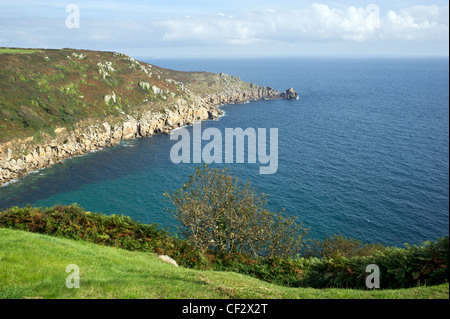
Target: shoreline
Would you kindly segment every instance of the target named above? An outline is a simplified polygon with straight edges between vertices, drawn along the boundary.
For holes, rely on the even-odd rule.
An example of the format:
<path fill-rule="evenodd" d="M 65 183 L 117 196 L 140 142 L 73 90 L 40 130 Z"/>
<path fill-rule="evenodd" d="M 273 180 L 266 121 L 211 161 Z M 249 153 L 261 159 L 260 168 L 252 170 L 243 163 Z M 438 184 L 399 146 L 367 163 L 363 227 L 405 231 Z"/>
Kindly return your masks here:
<path fill-rule="evenodd" d="M 244 104 L 259 100 L 285 99 L 279 92 L 271 89 L 266 91 L 258 91 L 255 99 L 255 92 L 241 92 L 237 98 L 235 94 L 217 95 L 210 96 L 207 100 L 200 98 L 198 105 L 185 106 L 183 102 L 178 104 L 178 110 L 170 111 L 166 109 L 164 113 L 154 113 L 150 112 L 141 114 L 139 120 L 128 114 L 121 124 L 115 125 L 106 121 L 98 121 L 93 125 L 84 126 L 83 123 L 78 123 L 77 127 L 71 132 L 64 130 L 55 138 L 49 142 L 35 145 L 33 150 L 26 155 L 18 158 L 11 158 L 0 159 L 0 189 L 20 180 L 31 173 L 45 169 L 62 162 L 66 159 L 84 155 L 117 145 L 122 141 L 138 138 L 164 134 L 169 135 L 176 129 L 193 125 L 197 121 L 202 122 L 209 119 L 216 120 L 226 114 L 219 108 L 224 105 L 235 104 Z M 11 149 L 7 148 L 7 153 L 12 154 Z M 15 140 L 0 145 L 10 144 Z"/>
<path fill-rule="evenodd" d="M 161 68 L 135 59 L 122 53 L 70 49 L 44 50 L 26 55 L 2 54 L 2 85 L 15 93 L 4 92 L 9 112 L 5 118 L 1 118 L 4 142 L 0 142 L 0 186 L 24 177 L 33 171 L 49 167 L 65 159 L 86 154 L 92 151 L 113 146 L 123 140 L 160 134 L 170 134 L 173 129 L 209 119 L 215 119 L 224 114 L 219 106 L 232 103 L 243 103 L 253 100 L 294 99 L 298 96 L 292 88 L 281 93 L 271 88 L 244 81 L 235 76 L 205 72 L 183 72 Z M 70 122 L 72 114 L 78 114 L 77 121 Z M 42 130 L 51 127 L 52 131 Z M 30 92 L 37 96 L 30 97 Z"/>

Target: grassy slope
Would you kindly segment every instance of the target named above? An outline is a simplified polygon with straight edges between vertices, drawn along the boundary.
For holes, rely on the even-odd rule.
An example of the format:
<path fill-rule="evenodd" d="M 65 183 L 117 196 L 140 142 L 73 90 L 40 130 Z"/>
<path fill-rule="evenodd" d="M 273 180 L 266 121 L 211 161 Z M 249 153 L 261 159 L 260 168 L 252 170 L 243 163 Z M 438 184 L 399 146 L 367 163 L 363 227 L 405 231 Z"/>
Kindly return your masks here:
<path fill-rule="evenodd" d="M 181 81 L 193 94 L 203 96 L 209 94 L 220 93 L 228 86 L 243 88 L 250 88 L 250 83 L 240 81 L 236 78 L 223 78 L 216 74 L 204 72 L 182 72 L 161 68 L 142 62 L 135 61 L 129 57 L 111 52 L 67 49 L 57 50 L 37 50 L 0 48 L 0 143 L 19 137 L 23 138 L 44 132 L 51 134 L 58 127 L 72 128 L 75 123 L 86 120 L 99 121 L 124 117 L 123 113 L 136 115 L 145 110 L 161 111 L 172 106 L 175 100 L 181 97 L 190 100 L 189 94 L 178 85 Z M 163 90 L 163 94 L 155 94 L 153 90 L 139 86 L 139 82 L 144 82 Z M 104 96 L 116 94 L 116 102 L 105 103 Z"/>
<path fill-rule="evenodd" d="M 41 50 L 30 49 L 14 48 L 0 48 L 0 54 L 8 53 L 9 55 L 10 53 L 17 54 L 27 54 L 36 52 Z"/>
<path fill-rule="evenodd" d="M 269 298 L 286 299 L 305 298 L 309 299 L 356 298 L 370 299 L 375 298 L 392 299 L 449 298 L 449 284 L 431 287 L 422 287 L 409 289 L 368 291 L 343 289 L 330 289 L 290 288 L 277 286 L 235 273 L 227 272 L 200 271 L 175 267 L 160 260 L 153 254 L 134 252 L 87 243 L 19 231 L 0 229 L 0 298 L 141 298 L 160 299 L 165 298 L 178 299 L 239 298 L 260 299 Z M 64 271 L 68 264 L 76 264 L 81 268 L 80 289 L 68 289 L 65 285 L 66 276 L 70 275 Z"/>
<path fill-rule="evenodd" d="M 164 100 L 150 91 L 138 87 L 138 81 L 144 81 L 163 89 L 176 93 L 180 93 L 173 83 L 167 83 L 162 69 L 150 67 L 146 64 L 142 63 L 146 68 L 149 75 L 140 69 L 141 65 L 136 64 L 124 56 L 115 56 L 110 52 L 103 52 L 80 50 L 50 50 L 28 51 L 8 50 L 2 49 L 0 56 L 0 141 L 5 141 L 15 137 L 25 137 L 30 136 L 39 131 L 46 131 L 51 132 L 58 126 L 70 126 L 79 121 L 90 118 L 97 119 L 120 116 L 122 111 L 129 114 L 137 111 L 144 100 L 154 103 L 146 108 L 159 108 Z M 102 68 L 97 63 L 110 63 L 114 71 L 103 68 L 109 74 L 105 77 L 98 71 Z M 116 103 L 105 104 L 104 95 L 111 95 L 114 91 L 117 98 Z M 86 57 L 80 58 L 76 56 L 81 54 Z M 25 52 L 29 54 L 15 54 Z"/>

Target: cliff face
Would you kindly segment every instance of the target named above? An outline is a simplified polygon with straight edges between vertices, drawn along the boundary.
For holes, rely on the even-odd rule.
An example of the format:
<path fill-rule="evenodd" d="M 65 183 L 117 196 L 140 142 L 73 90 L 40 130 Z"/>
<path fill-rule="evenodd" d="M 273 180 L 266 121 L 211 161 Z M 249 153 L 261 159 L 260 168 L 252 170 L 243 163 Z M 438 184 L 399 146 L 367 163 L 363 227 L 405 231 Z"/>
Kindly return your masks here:
<path fill-rule="evenodd" d="M 4 108 L 1 115 L 12 113 L 17 110 L 17 114 L 26 117 L 25 125 L 30 118 L 43 124 L 41 128 L 23 125 L 20 120 L 10 121 L 3 125 L 6 133 L 16 130 L 16 138 L 4 134 L 0 146 L 0 185 L 24 176 L 31 171 L 48 167 L 67 158 L 114 145 L 123 140 L 139 137 L 147 137 L 156 134 L 168 134 L 175 128 L 192 124 L 196 121 L 216 118 L 223 113 L 217 106 L 224 104 L 242 102 L 258 99 L 291 98 L 268 87 L 262 87 L 225 74 L 214 74 L 203 72 L 180 72 L 158 68 L 135 60 L 128 56 L 116 53 L 86 51 L 78 52 L 71 50 L 62 54 L 57 50 L 51 58 L 60 69 L 66 68 L 63 77 L 68 80 L 56 82 L 53 88 L 50 81 L 39 81 L 39 79 L 52 77 L 52 70 L 45 63 L 50 53 L 45 51 L 38 53 L 44 56 L 41 68 L 35 65 L 41 57 L 23 58 L 13 56 L 2 59 L 16 65 L 1 64 L 0 71 L 2 76 L 14 78 L 7 70 L 22 64 L 19 69 L 30 68 L 29 62 L 33 71 L 27 73 L 28 83 L 37 78 L 36 82 L 46 85 L 46 89 L 33 88 L 32 83 L 25 87 L 38 103 L 17 106 L 7 103 L 9 94 L 5 84 L 0 83 L 0 106 Z M 66 112 L 57 113 L 58 107 L 50 102 L 69 94 L 69 99 L 74 99 L 71 88 L 75 90 L 77 97 L 72 104 L 65 104 Z M 66 126 L 62 125 L 66 115 L 90 107 L 96 115 L 84 114 L 80 111 L 75 121 Z M 57 128 L 50 126 L 50 131 L 45 124 L 46 119 L 49 123 L 58 123 Z M 81 68 L 83 73 L 70 70 L 69 66 Z M 78 60 L 91 62 L 80 67 Z M 111 83 L 120 83 L 116 86 L 111 87 Z M 80 109 L 78 100 L 83 100 Z M 27 97 L 20 103 L 27 103 Z M 128 104 L 124 105 L 124 99 Z"/>

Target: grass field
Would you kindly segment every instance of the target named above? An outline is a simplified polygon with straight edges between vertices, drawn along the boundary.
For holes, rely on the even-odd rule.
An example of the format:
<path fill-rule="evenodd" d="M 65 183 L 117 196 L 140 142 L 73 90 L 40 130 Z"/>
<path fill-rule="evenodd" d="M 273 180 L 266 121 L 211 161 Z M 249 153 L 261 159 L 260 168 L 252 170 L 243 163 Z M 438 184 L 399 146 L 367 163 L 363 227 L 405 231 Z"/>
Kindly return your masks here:
<path fill-rule="evenodd" d="M 0 48 L 0 54 L 6 53 L 23 54 L 27 54 L 37 52 L 41 50 L 32 49 L 28 49 L 10 48 Z"/>
<path fill-rule="evenodd" d="M 134 252 L 77 241 L 0 228 L 0 298 L 25 298 L 64 299 L 68 298 L 113 299 L 226 299 L 230 298 L 247 299 L 383 299 L 449 299 L 449 284 L 435 286 L 396 290 L 381 290 L 371 291 L 344 289 L 322 289 L 281 287 L 239 274 L 228 272 L 200 271 L 173 266 L 162 261 L 155 254 Z M 68 264 L 76 264 L 80 270 L 80 288 L 66 288 L 66 278 L 72 274 L 65 271 Z"/>

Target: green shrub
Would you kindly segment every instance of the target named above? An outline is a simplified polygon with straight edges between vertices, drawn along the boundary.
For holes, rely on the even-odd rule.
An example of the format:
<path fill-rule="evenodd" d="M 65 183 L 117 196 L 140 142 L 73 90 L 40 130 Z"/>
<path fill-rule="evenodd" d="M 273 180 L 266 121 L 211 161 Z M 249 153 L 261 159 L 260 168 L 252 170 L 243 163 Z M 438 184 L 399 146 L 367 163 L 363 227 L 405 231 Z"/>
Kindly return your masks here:
<path fill-rule="evenodd" d="M 51 208 L 13 207 L 0 213 L 0 227 L 15 229 L 78 240 L 135 251 L 150 252 L 168 255 L 176 260 L 179 265 L 191 268 L 239 272 L 269 282 L 290 287 L 341 288 L 366 289 L 365 282 L 367 276 L 366 267 L 371 264 L 376 264 L 380 270 L 380 284 L 382 289 L 406 288 L 421 285 L 432 285 L 448 282 L 449 244 L 449 237 L 442 237 L 435 241 L 428 241 L 419 246 L 408 245 L 404 248 L 387 247 L 373 251 L 370 255 L 361 254 L 347 257 L 342 254 L 333 254 L 328 258 L 320 257 L 284 258 L 280 257 L 258 258 L 249 253 L 201 251 L 186 240 L 182 240 L 156 224 L 142 224 L 124 215 L 108 215 L 86 212 L 76 204 L 68 206 L 56 206 Z M 351 244 L 356 242 L 347 238 Z"/>
<path fill-rule="evenodd" d="M 86 212 L 77 205 L 73 204 L 69 206 L 58 206 L 44 209 L 27 207 L 23 208 L 13 207 L 0 213 L 0 227 L 16 229 L 89 242 L 131 250 L 151 252 L 162 254 L 167 254 L 173 258 L 181 265 L 196 267 L 200 256 L 198 251 L 192 246 L 173 236 L 166 230 L 162 229 L 156 224 L 142 224 L 126 216 L 120 215 L 108 215 Z"/>
<path fill-rule="evenodd" d="M 51 104 L 50 104 L 46 110 L 46 112 L 50 114 L 51 115 L 58 116 L 60 115 L 60 111 L 59 110 L 55 105 Z"/>
<path fill-rule="evenodd" d="M 380 270 L 380 282 L 381 288 L 386 289 L 407 288 L 419 285 L 432 285 L 442 283 L 448 281 L 448 251 L 449 237 L 440 238 L 434 242 L 426 242 L 421 246 L 413 246 L 409 245 L 405 248 L 397 248 L 391 247 L 380 250 L 369 256 L 357 256 L 348 258 L 340 256 L 331 258 L 326 258 L 322 259 L 314 258 L 307 259 L 303 264 L 305 273 L 304 285 L 317 288 L 335 287 L 348 288 L 365 288 L 365 280 L 368 273 L 365 272 L 368 265 L 373 264 L 377 265 Z"/>
<path fill-rule="evenodd" d="M 70 69 L 67 67 L 63 65 L 54 65 L 54 69 L 55 68 L 61 71 L 62 71 L 62 72 L 67 74 L 70 73 Z"/>
<path fill-rule="evenodd" d="M 266 209 L 267 199 L 264 194 L 258 194 L 248 181 L 245 185 L 237 178 L 231 175 L 228 169 L 210 169 L 206 165 L 197 169 L 184 186 L 173 194 L 165 194 L 175 207 L 171 212 L 180 224 L 179 233 L 201 250 L 222 254 L 236 253 L 267 257 L 290 257 L 302 252 L 305 245 L 308 230 L 298 223 L 294 217 L 287 216 L 284 212 L 274 213 Z"/>
<path fill-rule="evenodd" d="M 288 258 L 275 257 L 271 258 L 254 258 L 248 255 L 238 254 L 233 254 L 229 255 L 219 255 L 214 257 L 213 264 L 215 270 L 226 271 L 231 271 L 241 273 L 261 280 L 280 285 L 291 287 L 299 287 L 303 286 L 303 270 L 300 263 L 296 260 Z"/>
<path fill-rule="evenodd" d="M 52 76 L 51 75 L 51 80 L 54 81 L 60 81 L 64 79 L 65 77 L 64 73 L 58 73 L 56 74 Z"/>
<path fill-rule="evenodd" d="M 43 127 L 47 124 L 45 120 L 40 117 L 35 111 L 28 107 L 23 105 L 20 105 L 18 109 L 17 113 L 19 117 L 25 125 L 27 127 L 29 127 L 35 129 L 39 129 Z"/>
<path fill-rule="evenodd" d="M 3 119 L 5 121 L 11 121 L 15 120 L 16 117 L 15 114 L 12 113 L 11 110 L 7 109 L 2 105 L 0 103 L 1 108 L 0 109 L 0 119 Z"/>
<path fill-rule="evenodd" d="M 347 257 L 348 258 L 358 256 L 369 256 L 374 254 L 375 252 L 383 250 L 385 247 L 381 244 L 376 244 L 372 243 L 368 244 L 364 244 L 363 242 L 356 239 L 346 237 L 340 234 L 336 234 L 331 236 L 326 236 L 326 238 L 322 240 L 317 240 L 313 241 L 311 250 L 308 255 L 312 257 L 327 258 Z"/>

